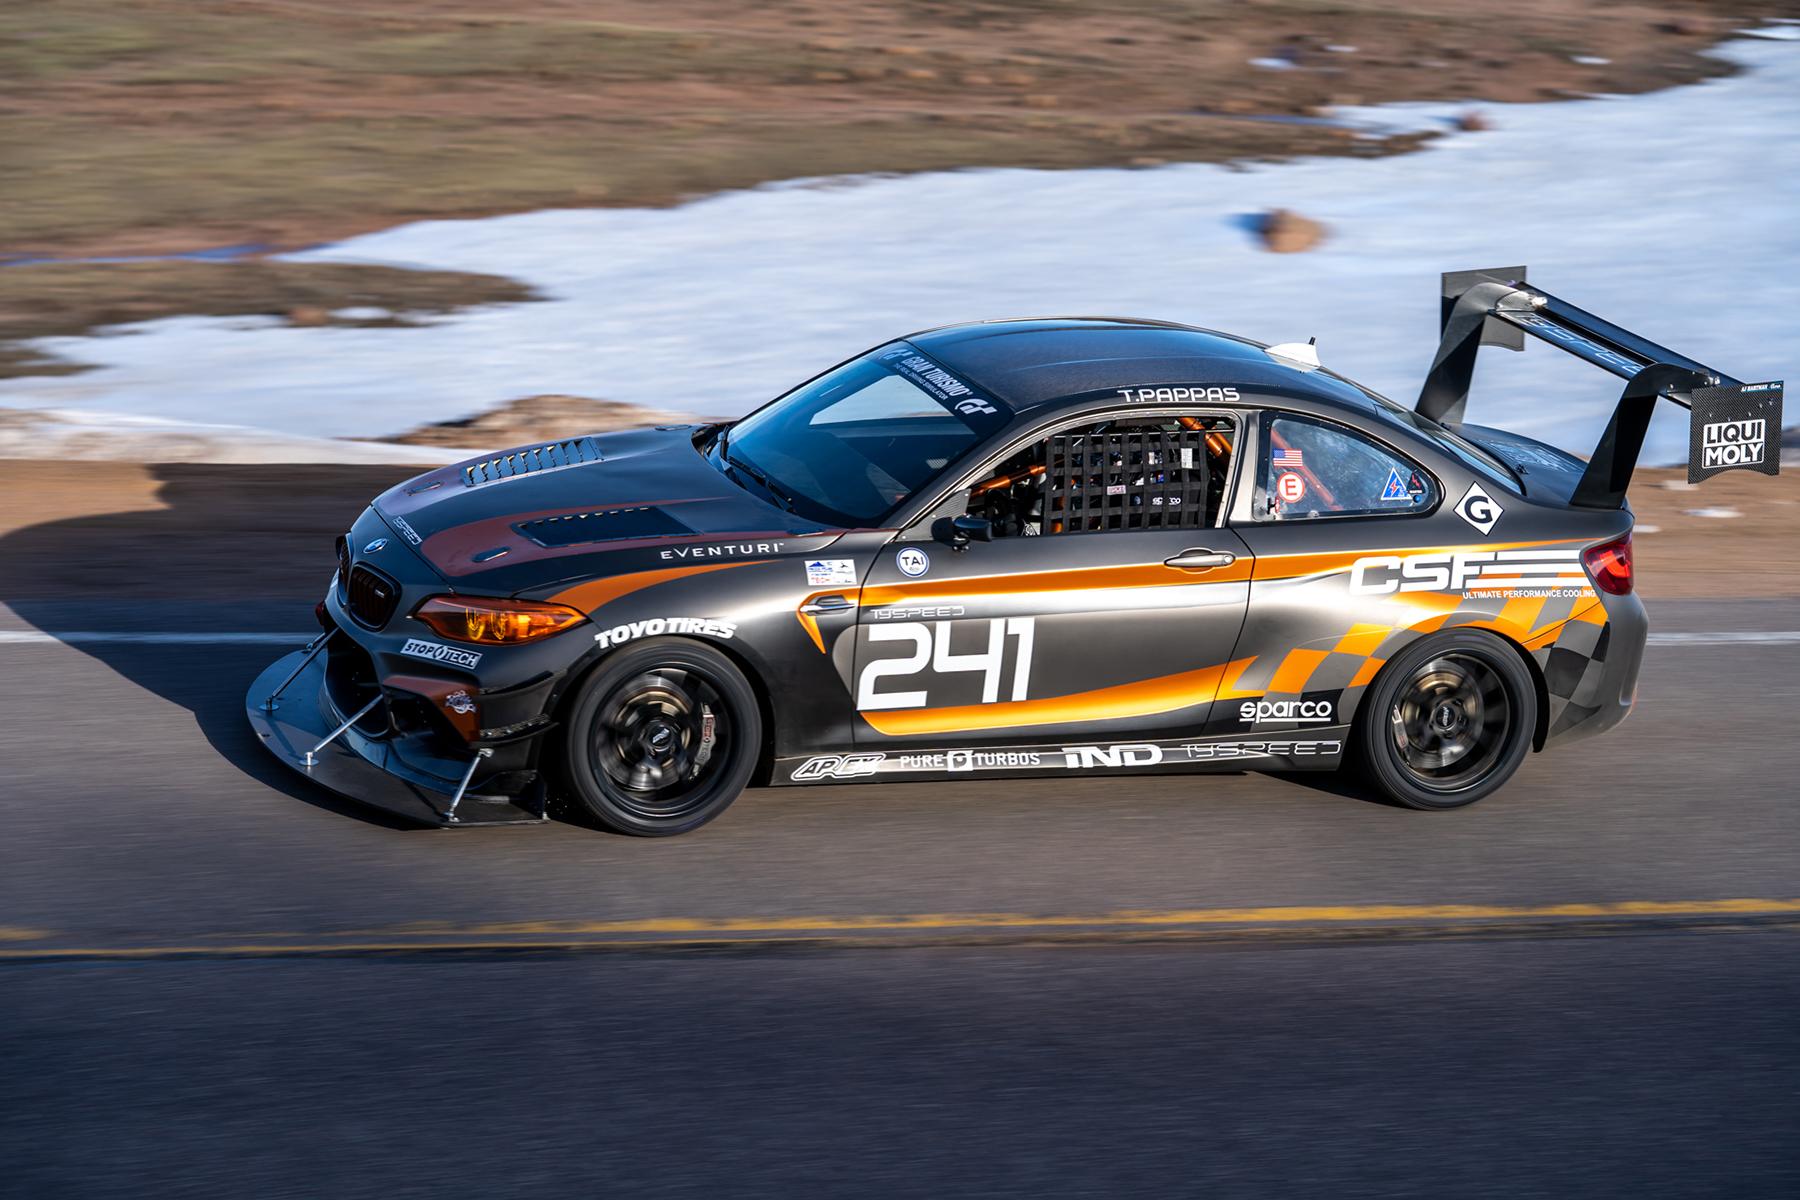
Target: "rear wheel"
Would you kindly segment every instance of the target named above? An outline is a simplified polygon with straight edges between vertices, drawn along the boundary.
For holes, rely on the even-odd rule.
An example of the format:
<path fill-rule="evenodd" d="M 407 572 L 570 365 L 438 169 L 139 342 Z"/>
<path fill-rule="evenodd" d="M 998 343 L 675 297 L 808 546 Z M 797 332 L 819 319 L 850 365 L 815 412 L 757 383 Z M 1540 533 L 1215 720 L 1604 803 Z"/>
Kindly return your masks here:
<path fill-rule="evenodd" d="M 609 657 L 583 684 L 573 704 L 564 744 L 565 774 L 573 797 L 597 822 L 618 832 L 646 836 L 666 836 L 691 831 L 717 816 L 739 796 L 754 769 L 762 739 L 761 715 L 748 681 L 729 659 L 702 644 L 669 640 L 644 642 Z"/>
<path fill-rule="evenodd" d="M 1432 635 L 1415 643 L 1389 662 L 1365 699 L 1359 718 L 1357 741 L 1366 772 L 1377 787 L 1394 800 L 1416 809 L 1450 809 L 1473 803 L 1505 785 L 1527 754 L 1536 723 L 1537 699 L 1534 683 L 1518 652 L 1502 639 L 1480 630 L 1459 630 Z"/>

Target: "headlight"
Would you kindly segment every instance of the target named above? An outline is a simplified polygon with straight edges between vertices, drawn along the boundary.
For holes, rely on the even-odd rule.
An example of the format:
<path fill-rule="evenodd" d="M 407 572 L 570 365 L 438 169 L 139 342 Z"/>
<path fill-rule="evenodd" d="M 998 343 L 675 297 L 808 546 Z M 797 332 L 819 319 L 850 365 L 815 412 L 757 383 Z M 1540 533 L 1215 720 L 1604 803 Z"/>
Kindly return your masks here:
<path fill-rule="evenodd" d="M 535 601 L 474 597 L 437 596 L 426 600 L 412 615 L 442 637 L 452 640 L 487 645 L 513 645 L 536 641 L 586 620 L 583 614 L 566 606 Z"/>

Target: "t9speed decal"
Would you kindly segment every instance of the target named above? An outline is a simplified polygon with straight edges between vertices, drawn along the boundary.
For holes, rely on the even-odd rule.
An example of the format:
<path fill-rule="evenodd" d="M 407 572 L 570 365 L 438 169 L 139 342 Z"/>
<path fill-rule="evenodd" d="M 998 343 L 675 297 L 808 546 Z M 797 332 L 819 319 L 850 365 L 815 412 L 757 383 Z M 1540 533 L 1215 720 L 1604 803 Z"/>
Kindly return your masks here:
<path fill-rule="evenodd" d="M 926 707 L 930 702 L 930 678 L 956 674 L 979 674 L 982 683 L 981 703 L 996 703 L 1005 683 L 1010 701 L 1025 700 L 1029 686 L 1034 637 L 1034 617 L 1014 617 L 960 622 L 899 622 L 867 627 L 868 642 L 908 642 L 913 651 L 905 657 L 876 660 L 861 668 L 857 688 L 857 709 L 864 711 Z M 951 647 L 954 629 L 977 630 L 985 623 L 985 650 L 958 653 Z M 928 673 L 923 690 L 880 690 L 880 681 L 889 677 L 907 677 Z M 1010 673 L 1005 671 L 1006 643 L 1010 637 L 1017 647 Z"/>
<path fill-rule="evenodd" d="M 1350 569 L 1349 591 L 1361 595 L 1386 595 L 1398 592 L 1449 591 L 1477 594 L 1498 593 L 1517 595 L 1543 594 L 1554 590 L 1587 588 L 1589 582 L 1579 563 L 1579 550 L 1570 549 L 1441 552 L 1406 556 L 1380 555 L 1357 559 Z"/>

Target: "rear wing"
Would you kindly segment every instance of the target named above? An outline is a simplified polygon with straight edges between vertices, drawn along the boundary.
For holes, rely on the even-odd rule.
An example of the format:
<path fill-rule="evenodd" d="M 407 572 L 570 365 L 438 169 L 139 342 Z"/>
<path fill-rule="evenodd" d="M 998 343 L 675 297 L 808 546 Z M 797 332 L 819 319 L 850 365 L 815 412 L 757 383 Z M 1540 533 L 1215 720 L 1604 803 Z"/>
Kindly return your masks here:
<path fill-rule="evenodd" d="M 1646 339 L 1525 283 L 1525 267 L 1444 273 L 1440 344 L 1417 401 L 1416 412 L 1440 423 L 1462 422 L 1479 347 L 1488 344 L 1522 351 L 1528 333 L 1627 381 L 1613 414 L 1571 498 L 1571 504 L 1600 508 L 1621 508 L 1658 396 L 1692 411 L 1688 475 L 1691 483 L 1732 468 L 1778 474 L 1783 386 L 1781 381 L 1747 384 Z"/>

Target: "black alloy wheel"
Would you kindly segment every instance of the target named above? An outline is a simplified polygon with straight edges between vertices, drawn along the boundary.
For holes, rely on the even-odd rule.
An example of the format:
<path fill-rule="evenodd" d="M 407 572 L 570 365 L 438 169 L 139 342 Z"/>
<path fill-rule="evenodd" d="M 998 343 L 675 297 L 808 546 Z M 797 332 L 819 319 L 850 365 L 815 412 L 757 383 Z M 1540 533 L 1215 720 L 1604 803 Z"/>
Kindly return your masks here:
<path fill-rule="evenodd" d="M 1537 719 L 1537 688 L 1518 650 L 1493 634 L 1477 630 L 1454 630 L 1420 639 L 1390 662 L 1374 683 L 1359 712 L 1357 743 L 1370 778 L 1388 796 L 1412 808 L 1445 809 L 1468 805 L 1498 789 L 1512 776 L 1529 750 Z"/>
<path fill-rule="evenodd" d="M 747 680 L 731 661 L 702 643 L 660 638 L 630 647 L 605 659 L 581 688 L 573 704 L 564 744 L 566 775 L 571 792 L 592 817 L 613 831 L 649 836 L 664 836 L 694 829 L 722 813 L 744 788 L 756 763 L 762 740 L 761 714 Z"/>

